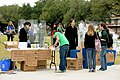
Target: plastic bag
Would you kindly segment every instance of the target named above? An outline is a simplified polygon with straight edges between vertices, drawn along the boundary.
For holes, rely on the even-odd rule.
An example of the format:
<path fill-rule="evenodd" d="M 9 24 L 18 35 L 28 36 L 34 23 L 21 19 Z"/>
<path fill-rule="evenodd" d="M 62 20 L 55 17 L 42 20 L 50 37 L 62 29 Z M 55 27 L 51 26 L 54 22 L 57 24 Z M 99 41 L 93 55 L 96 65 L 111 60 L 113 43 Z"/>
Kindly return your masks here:
<path fill-rule="evenodd" d="M 95 47 L 96 51 L 100 51 L 101 47 L 101 43 L 99 39 L 95 39 Z"/>
<path fill-rule="evenodd" d="M 0 67 L 1 71 L 9 71 L 11 60 L 8 58 L 9 59 L 5 58 L 4 59 L 0 61 Z"/>

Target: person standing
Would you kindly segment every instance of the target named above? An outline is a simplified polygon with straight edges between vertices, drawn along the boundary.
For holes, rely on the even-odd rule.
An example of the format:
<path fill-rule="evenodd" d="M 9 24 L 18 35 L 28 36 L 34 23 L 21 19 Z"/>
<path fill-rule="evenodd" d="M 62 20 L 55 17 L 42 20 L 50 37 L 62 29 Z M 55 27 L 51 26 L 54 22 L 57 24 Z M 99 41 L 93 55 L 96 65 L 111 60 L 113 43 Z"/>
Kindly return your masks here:
<path fill-rule="evenodd" d="M 53 36 L 53 32 L 54 34 L 57 30 L 57 25 L 58 24 L 54 23 L 52 29 L 51 36 Z M 52 44 L 54 44 L 56 40 L 56 38 L 53 38 L 52 40 Z M 59 42 L 56 46 L 56 47 L 59 46 Z"/>
<path fill-rule="evenodd" d="M 85 35 L 84 46 L 85 44 L 86 52 L 88 57 L 89 71 L 90 72 L 95 72 L 96 66 L 96 56 L 95 43 L 96 33 L 95 33 L 93 25 L 89 25 L 88 28 L 88 30 Z"/>
<path fill-rule="evenodd" d="M 74 19 L 70 19 L 69 23 L 70 25 L 70 26 L 66 28 L 65 35 L 69 42 L 70 46 L 69 53 L 68 52 L 68 57 L 70 57 L 70 50 L 76 49 L 76 48 L 78 45 L 78 39 L 77 28 L 75 26 L 75 20 Z"/>
<path fill-rule="evenodd" d="M 107 45 L 108 37 L 109 31 L 105 24 L 106 23 L 102 23 L 100 28 L 102 31 L 101 30 L 101 35 L 99 35 L 100 37 L 101 43 L 101 47 L 100 58 L 101 68 L 99 70 L 103 71 L 107 70 L 107 63 L 106 59 Z"/>
<path fill-rule="evenodd" d="M 57 31 L 62 33 L 63 34 L 64 34 L 64 30 L 65 31 L 61 23 L 59 23 L 57 29 Z"/>
<path fill-rule="evenodd" d="M 11 21 L 9 21 L 6 32 L 7 32 L 7 41 L 10 41 L 10 38 L 12 42 L 13 41 L 14 35 L 15 33 L 16 35 L 15 30 L 15 28 L 13 22 Z"/>
<path fill-rule="evenodd" d="M 59 70 L 55 72 L 58 73 L 62 73 L 66 71 L 66 63 L 67 61 L 66 60 L 69 49 L 69 42 L 65 36 L 63 36 L 65 35 L 59 32 L 55 32 L 53 36 L 53 38 L 56 38 L 56 40 L 53 46 L 55 47 L 57 44 L 58 42 L 60 45 L 60 50 L 59 51 L 60 55 L 60 59 Z"/>
<path fill-rule="evenodd" d="M 20 29 L 19 36 L 19 42 L 27 42 L 27 47 L 30 47 L 30 45 L 28 41 L 29 41 L 28 38 L 29 38 L 28 33 L 29 30 L 31 26 L 31 23 L 29 22 L 25 22 L 24 25 L 24 27 Z"/>

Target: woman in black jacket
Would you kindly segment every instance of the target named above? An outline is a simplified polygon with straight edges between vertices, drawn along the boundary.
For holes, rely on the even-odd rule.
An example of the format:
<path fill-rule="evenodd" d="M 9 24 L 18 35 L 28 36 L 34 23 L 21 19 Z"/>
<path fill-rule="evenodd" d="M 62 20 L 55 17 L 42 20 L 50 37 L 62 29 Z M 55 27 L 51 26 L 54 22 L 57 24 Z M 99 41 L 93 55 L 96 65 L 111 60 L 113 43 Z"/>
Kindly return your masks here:
<path fill-rule="evenodd" d="M 88 59 L 89 68 L 89 72 L 95 72 L 96 66 L 96 56 L 95 43 L 96 33 L 95 33 L 93 25 L 89 25 L 88 28 L 88 30 L 85 35 L 85 40 L 84 44 L 85 46 Z"/>
<path fill-rule="evenodd" d="M 70 19 L 69 23 L 70 25 L 70 26 L 66 28 L 65 35 L 69 42 L 70 47 L 69 50 L 68 57 L 70 57 L 70 50 L 76 49 L 76 48 L 78 45 L 78 39 L 77 28 L 75 26 L 75 20 L 74 19 Z"/>

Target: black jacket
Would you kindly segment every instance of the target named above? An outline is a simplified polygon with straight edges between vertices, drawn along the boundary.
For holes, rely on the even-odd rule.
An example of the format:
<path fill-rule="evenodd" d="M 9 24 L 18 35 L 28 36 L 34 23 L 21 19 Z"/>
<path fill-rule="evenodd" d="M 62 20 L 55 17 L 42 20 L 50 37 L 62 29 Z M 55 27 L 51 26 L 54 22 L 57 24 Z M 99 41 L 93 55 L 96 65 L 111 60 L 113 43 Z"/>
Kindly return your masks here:
<path fill-rule="evenodd" d="M 75 49 L 77 45 L 78 47 L 78 41 L 77 28 L 75 27 L 73 28 L 70 26 L 66 28 L 65 35 L 69 42 L 70 46 L 73 46 Z"/>
<path fill-rule="evenodd" d="M 24 28 L 21 28 L 19 34 L 19 42 L 27 42 L 28 38 L 27 33 Z"/>
<path fill-rule="evenodd" d="M 84 44 L 85 48 L 95 48 L 95 39 L 96 37 L 97 39 L 96 34 L 95 32 L 93 36 L 89 36 L 86 32 L 85 37 Z"/>

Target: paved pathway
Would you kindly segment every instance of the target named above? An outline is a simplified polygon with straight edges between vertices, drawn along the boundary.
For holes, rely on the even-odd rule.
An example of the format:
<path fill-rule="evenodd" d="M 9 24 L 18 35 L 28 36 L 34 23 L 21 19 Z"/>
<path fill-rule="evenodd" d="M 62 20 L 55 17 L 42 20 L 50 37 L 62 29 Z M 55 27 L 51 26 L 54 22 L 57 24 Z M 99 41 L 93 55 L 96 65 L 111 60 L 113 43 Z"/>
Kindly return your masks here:
<path fill-rule="evenodd" d="M 114 65 L 112 66 L 108 66 L 108 70 L 106 71 L 97 71 L 94 73 L 90 73 L 89 74 L 88 69 L 79 70 L 77 71 L 71 70 L 67 70 L 67 72 L 65 73 L 55 73 L 54 71 L 54 67 L 52 67 L 52 69 L 47 68 L 47 69 L 38 70 L 33 72 L 26 72 L 20 71 L 16 71 L 16 74 L 1 74 L 0 76 L 0 80 L 120 80 L 120 65 Z M 101 67 L 97 66 L 97 70 L 98 69 Z"/>

